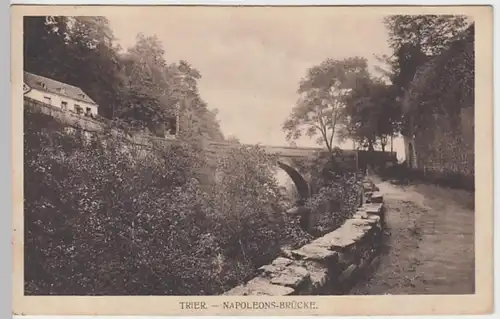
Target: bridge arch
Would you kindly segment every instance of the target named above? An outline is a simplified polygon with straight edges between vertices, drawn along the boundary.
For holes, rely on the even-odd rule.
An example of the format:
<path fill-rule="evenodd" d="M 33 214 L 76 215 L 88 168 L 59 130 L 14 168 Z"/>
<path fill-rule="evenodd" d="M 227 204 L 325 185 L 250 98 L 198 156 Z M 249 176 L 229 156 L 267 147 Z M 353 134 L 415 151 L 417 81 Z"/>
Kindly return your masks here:
<path fill-rule="evenodd" d="M 299 172 L 294 168 L 288 164 L 282 161 L 277 162 L 279 168 L 280 168 L 288 174 L 292 180 L 298 192 L 300 199 L 301 203 L 305 202 L 311 195 L 310 192 L 310 188 L 309 184 Z"/>

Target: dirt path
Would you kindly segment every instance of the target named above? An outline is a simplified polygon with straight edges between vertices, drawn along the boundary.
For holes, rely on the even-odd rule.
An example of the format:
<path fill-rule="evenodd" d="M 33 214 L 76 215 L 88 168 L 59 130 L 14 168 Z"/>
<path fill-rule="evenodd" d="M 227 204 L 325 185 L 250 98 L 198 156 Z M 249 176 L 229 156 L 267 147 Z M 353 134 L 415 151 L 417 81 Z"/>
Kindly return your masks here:
<path fill-rule="evenodd" d="M 386 207 L 386 220 L 389 234 L 385 238 L 380 265 L 368 282 L 361 283 L 352 290 L 350 294 L 359 295 L 404 294 L 467 294 L 474 293 L 474 210 L 473 205 L 474 197 L 472 193 L 426 185 L 398 186 L 385 182 L 376 183 L 383 194 Z"/>

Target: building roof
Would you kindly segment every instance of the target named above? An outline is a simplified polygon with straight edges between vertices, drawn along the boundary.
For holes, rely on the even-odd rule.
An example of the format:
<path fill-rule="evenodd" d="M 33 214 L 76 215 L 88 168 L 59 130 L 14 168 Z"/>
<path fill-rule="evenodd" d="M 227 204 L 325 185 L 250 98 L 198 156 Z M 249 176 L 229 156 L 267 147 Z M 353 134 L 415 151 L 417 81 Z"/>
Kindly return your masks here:
<path fill-rule="evenodd" d="M 67 97 L 76 100 L 97 105 L 93 100 L 78 87 L 74 86 L 61 82 L 48 78 L 30 73 L 25 71 L 24 74 L 24 81 L 30 88 L 55 94 Z"/>

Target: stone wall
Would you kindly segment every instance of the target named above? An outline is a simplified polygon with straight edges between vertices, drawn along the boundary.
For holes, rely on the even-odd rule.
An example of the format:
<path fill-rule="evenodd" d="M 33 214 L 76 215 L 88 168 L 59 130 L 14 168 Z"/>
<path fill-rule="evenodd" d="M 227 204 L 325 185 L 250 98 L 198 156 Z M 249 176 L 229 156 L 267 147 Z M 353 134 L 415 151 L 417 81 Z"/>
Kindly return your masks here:
<path fill-rule="evenodd" d="M 259 275 L 244 284 L 227 291 L 224 295 L 242 296 L 247 295 L 270 295 L 274 296 L 291 295 L 324 295 L 347 294 L 353 285 L 371 273 L 378 266 L 381 243 L 384 229 L 384 213 L 383 196 L 373 184 L 364 182 L 366 201 L 351 218 L 336 230 L 316 239 L 296 250 L 285 250 L 272 263 L 259 268 Z"/>
<path fill-rule="evenodd" d="M 474 177 L 474 107 L 462 108 L 461 111 L 454 119 L 444 115 L 431 115 L 426 119 L 425 124 L 421 129 L 415 132 L 414 143 L 414 150 L 415 156 L 414 167 L 424 170 L 426 172 L 435 172 L 444 174 L 451 173 L 458 174 L 469 177 Z"/>
<path fill-rule="evenodd" d="M 407 149 L 407 160 L 410 167 L 424 173 L 423 176 L 434 178 L 445 178 L 452 177 L 473 183 L 474 173 L 474 99 L 475 31 L 473 23 L 463 32 L 446 49 L 423 65 L 419 67 L 413 79 L 407 88 L 403 101 L 403 110 L 406 122 L 405 135 L 405 145 Z"/>
<path fill-rule="evenodd" d="M 35 100 L 28 97 L 24 97 L 24 101 L 25 107 L 31 107 L 47 115 L 49 115 L 55 118 L 62 123 L 69 127 L 77 128 L 87 132 L 95 132 L 97 133 L 105 131 L 108 126 L 108 120 L 101 117 L 95 118 L 90 117 L 70 111 L 65 111 L 61 109 Z M 135 134 L 132 136 L 127 136 L 131 143 L 137 145 L 148 147 L 150 147 L 154 144 L 160 144 L 158 145 L 168 146 L 178 142 L 177 140 L 170 136 L 166 138 L 159 137 L 143 134 Z M 113 129 L 113 134 L 118 134 L 123 135 L 123 133 L 116 129 Z"/>

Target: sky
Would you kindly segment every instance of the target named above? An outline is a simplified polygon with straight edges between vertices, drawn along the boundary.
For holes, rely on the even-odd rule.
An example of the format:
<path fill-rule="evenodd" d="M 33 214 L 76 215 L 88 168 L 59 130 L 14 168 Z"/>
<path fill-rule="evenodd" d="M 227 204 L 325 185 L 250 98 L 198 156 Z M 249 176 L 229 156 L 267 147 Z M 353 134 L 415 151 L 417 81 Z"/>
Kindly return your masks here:
<path fill-rule="evenodd" d="M 136 34 L 156 35 L 164 45 L 166 61 L 170 63 L 185 60 L 201 72 L 202 77 L 199 83 L 200 94 L 211 109 L 219 109 L 218 117 L 224 136 L 237 136 L 243 143 L 275 145 L 288 145 L 281 127 L 296 102 L 298 84 L 309 68 L 320 63 L 327 58 L 340 59 L 352 56 L 366 57 L 371 68 L 378 63 L 374 55 L 391 53 L 387 44 L 387 32 L 382 22 L 383 16 L 369 13 L 355 14 L 337 11 L 332 7 L 301 8 L 231 7 L 171 7 L 145 12 L 140 11 L 107 15 L 118 44 L 125 48 L 134 45 Z M 295 142 L 299 146 L 317 146 L 314 140 L 306 137 Z M 404 152 L 402 141 L 396 140 L 394 147 L 400 158 Z M 348 149 L 351 143 L 338 146 Z"/>

